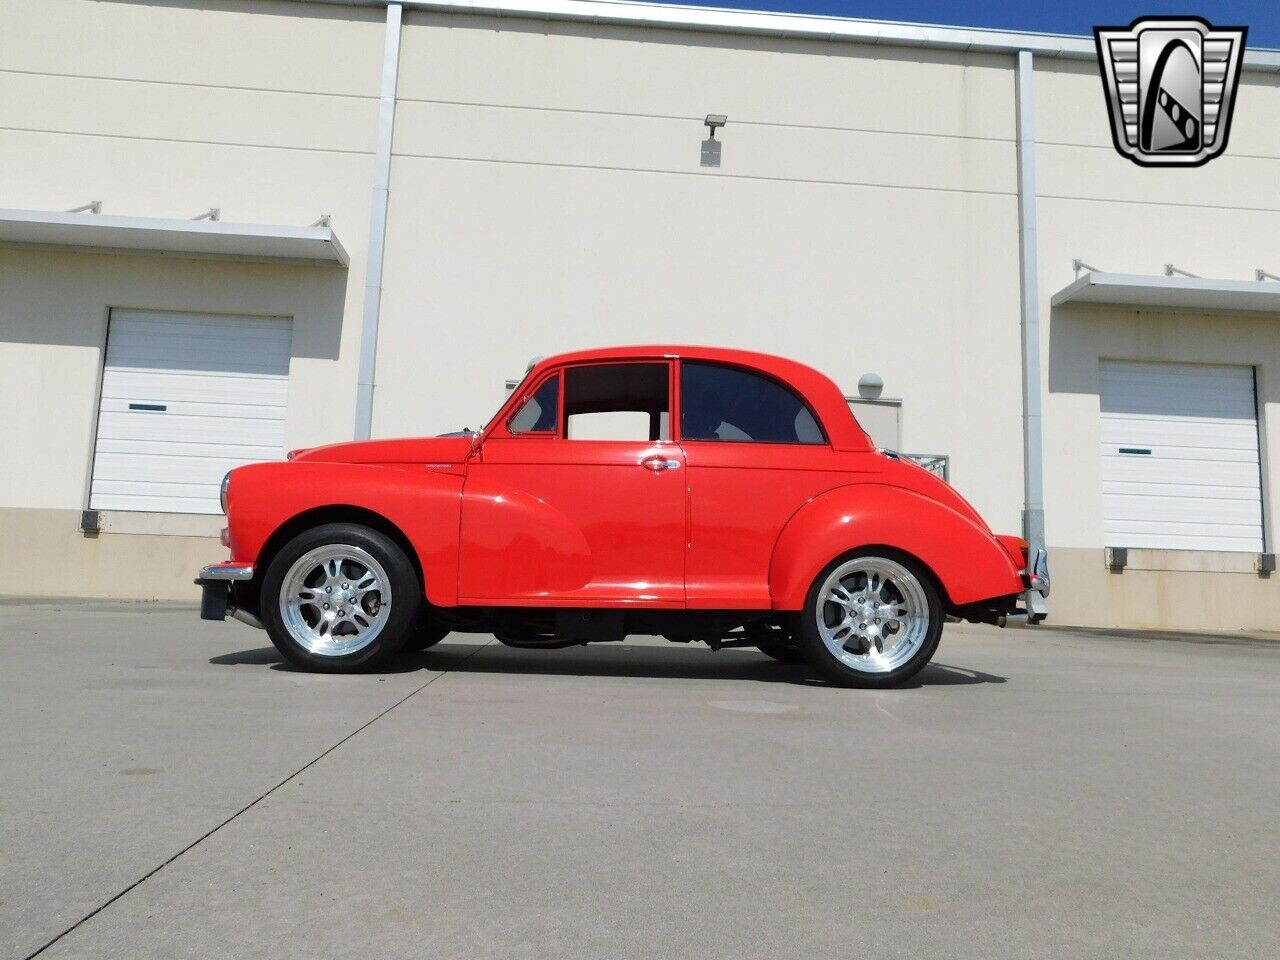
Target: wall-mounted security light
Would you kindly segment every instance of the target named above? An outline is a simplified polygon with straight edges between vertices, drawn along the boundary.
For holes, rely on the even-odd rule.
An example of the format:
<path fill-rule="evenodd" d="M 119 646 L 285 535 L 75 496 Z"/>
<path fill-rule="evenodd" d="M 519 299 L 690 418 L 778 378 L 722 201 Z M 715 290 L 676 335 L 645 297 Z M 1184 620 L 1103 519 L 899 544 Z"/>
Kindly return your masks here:
<path fill-rule="evenodd" d="M 716 130 L 727 123 L 727 115 L 710 114 L 705 117 L 704 124 L 709 130 L 708 138 L 701 143 L 701 166 L 708 167 L 719 167 L 721 160 L 721 142 L 715 139 Z"/>
<path fill-rule="evenodd" d="M 884 383 L 882 377 L 872 371 L 861 376 L 857 384 L 859 396 L 865 399 L 879 399 L 883 391 Z"/>

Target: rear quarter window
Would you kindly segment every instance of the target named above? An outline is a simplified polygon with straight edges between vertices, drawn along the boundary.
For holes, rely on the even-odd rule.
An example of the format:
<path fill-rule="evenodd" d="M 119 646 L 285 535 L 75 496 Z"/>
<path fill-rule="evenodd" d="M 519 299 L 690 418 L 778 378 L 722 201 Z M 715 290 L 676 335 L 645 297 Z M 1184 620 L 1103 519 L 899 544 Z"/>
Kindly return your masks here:
<path fill-rule="evenodd" d="M 686 440 L 796 444 L 825 444 L 826 437 L 816 417 L 806 403 L 790 388 L 771 378 L 742 368 L 697 361 L 683 361 L 681 365 L 681 438 Z"/>

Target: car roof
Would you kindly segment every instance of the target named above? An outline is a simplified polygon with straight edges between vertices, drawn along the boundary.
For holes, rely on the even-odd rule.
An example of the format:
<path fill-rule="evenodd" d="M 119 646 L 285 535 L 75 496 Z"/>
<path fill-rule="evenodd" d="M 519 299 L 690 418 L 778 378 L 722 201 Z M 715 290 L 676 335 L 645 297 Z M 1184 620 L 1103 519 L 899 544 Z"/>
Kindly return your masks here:
<path fill-rule="evenodd" d="M 809 366 L 783 357 L 760 352 L 712 346 L 668 344 L 652 344 L 607 347 L 567 352 L 540 359 L 529 373 L 525 383 L 541 377 L 544 371 L 560 366 L 604 361 L 670 359 L 696 360 L 738 366 L 764 373 L 790 386 L 808 402 L 821 422 L 834 448 L 844 450 L 867 450 L 875 447 L 855 419 L 842 392 L 828 376 Z"/>

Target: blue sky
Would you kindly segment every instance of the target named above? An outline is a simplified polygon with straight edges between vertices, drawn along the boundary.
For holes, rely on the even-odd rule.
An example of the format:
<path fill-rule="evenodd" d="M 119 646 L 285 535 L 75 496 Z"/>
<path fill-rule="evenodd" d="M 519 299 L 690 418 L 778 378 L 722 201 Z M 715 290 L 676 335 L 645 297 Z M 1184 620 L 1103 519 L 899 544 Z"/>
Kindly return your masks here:
<path fill-rule="evenodd" d="M 1161 5 L 1157 3 L 1101 2 L 1094 0 L 1062 0 L 1049 4 L 1016 0 L 817 0 L 665 0 L 692 5 L 754 9 L 928 23 L 1086 35 L 1091 35 L 1094 24 L 1126 24 L 1139 16 L 1159 14 L 1197 14 L 1216 24 L 1249 26 L 1248 46 L 1280 48 L 1280 1 L 1260 0 L 1245 2 L 1217 0 L 1213 3 Z"/>

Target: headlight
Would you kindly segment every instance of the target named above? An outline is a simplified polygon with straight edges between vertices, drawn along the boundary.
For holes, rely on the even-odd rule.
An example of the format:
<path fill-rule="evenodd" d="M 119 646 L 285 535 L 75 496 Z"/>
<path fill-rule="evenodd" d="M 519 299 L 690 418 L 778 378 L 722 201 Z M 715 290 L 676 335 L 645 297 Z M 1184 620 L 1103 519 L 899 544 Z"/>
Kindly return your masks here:
<path fill-rule="evenodd" d="M 224 516 L 227 512 L 228 499 L 227 501 L 229 481 L 231 476 L 231 471 L 228 471 L 221 482 L 220 489 L 220 504 Z"/>

